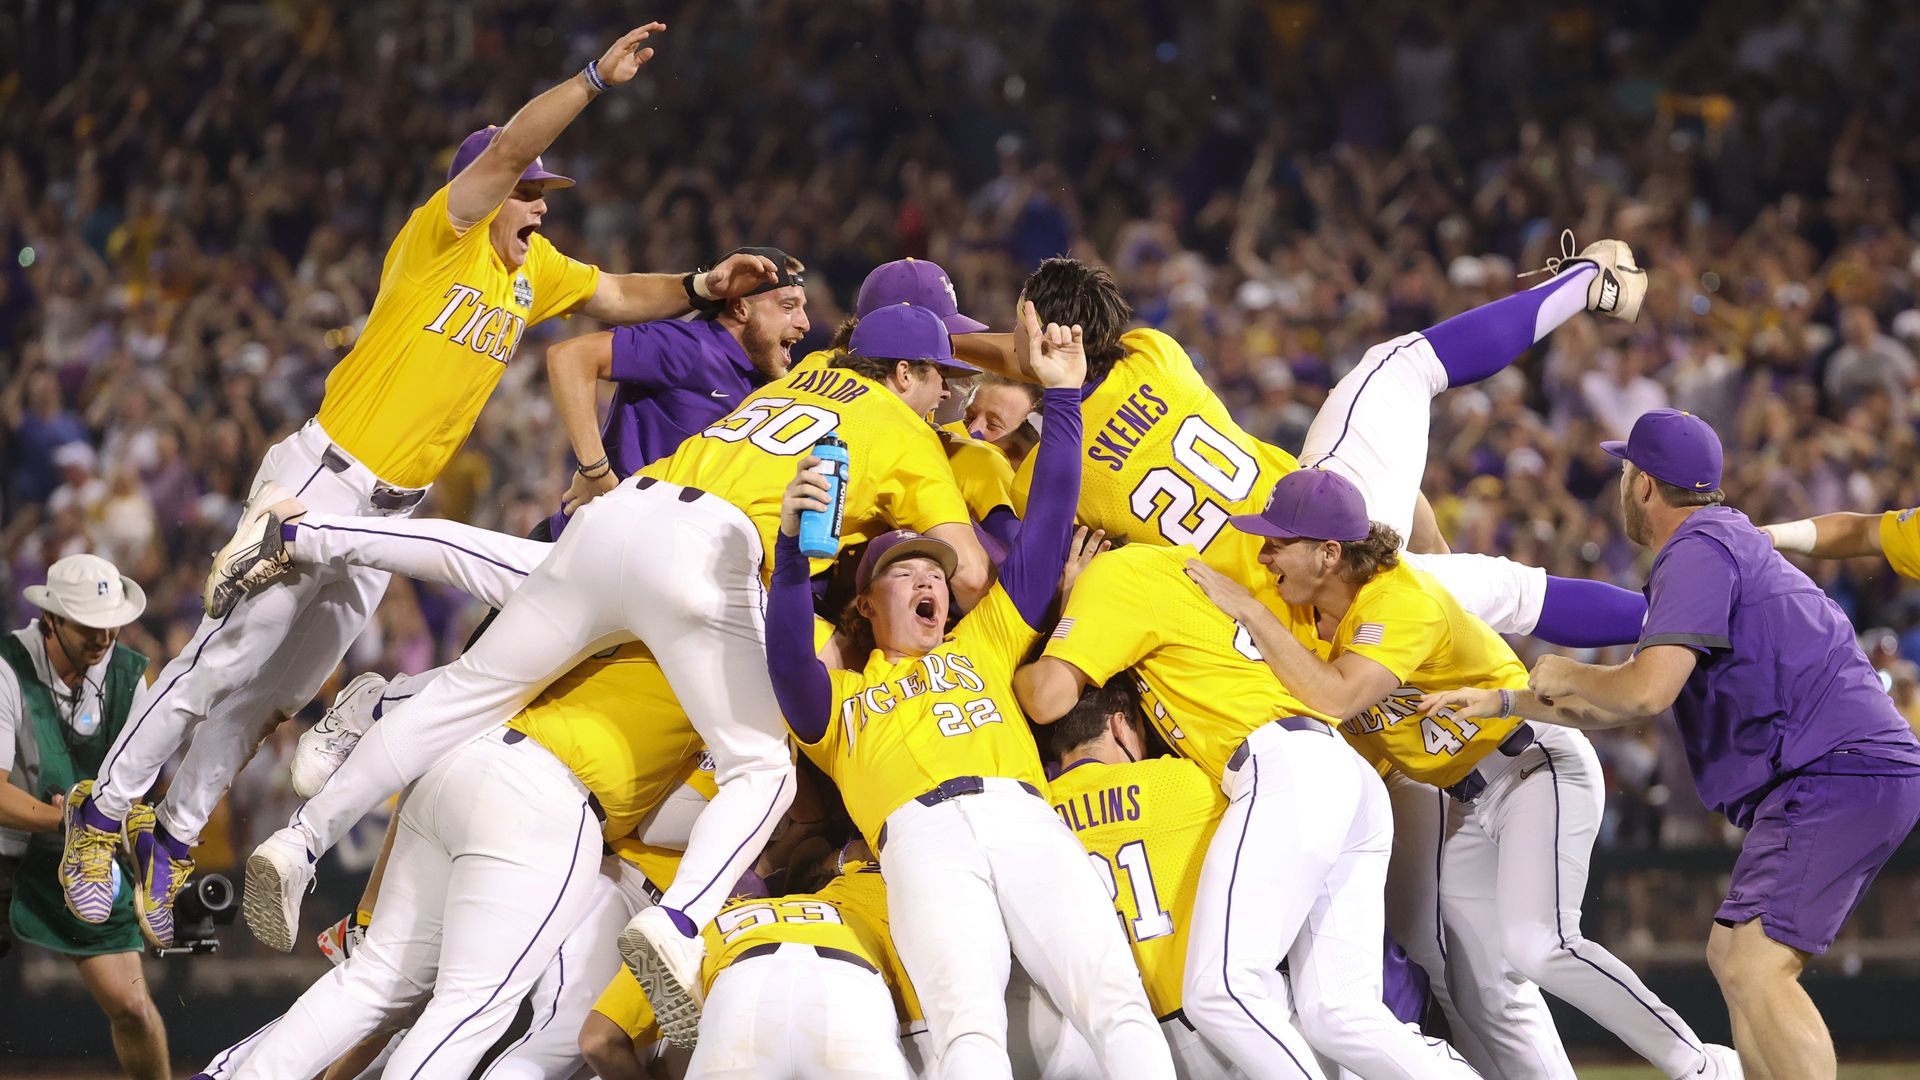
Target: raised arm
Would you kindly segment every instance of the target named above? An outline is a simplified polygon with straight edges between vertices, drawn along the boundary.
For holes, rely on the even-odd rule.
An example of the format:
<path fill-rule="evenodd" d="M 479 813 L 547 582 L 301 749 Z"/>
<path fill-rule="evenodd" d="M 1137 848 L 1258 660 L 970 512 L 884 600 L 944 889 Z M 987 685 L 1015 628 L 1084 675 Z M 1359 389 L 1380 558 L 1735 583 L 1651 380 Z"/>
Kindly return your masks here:
<path fill-rule="evenodd" d="M 1001 569 L 1001 584 L 1029 626 L 1039 628 L 1057 590 L 1066 563 L 1080 487 L 1081 414 L 1079 388 L 1086 374 L 1081 328 L 1047 324 L 1043 331 L 1032 303 L 1025 302 L 1020 314 L 1029 362 L 1044 384 L 1042 432 L 1028 504 L 1028 512 Z"/>
<path fill-rule="evenodd" d="M 746 295 L 765 283 L 777 279 L 778 271 L 772 261 L 760 256 L 742 253 L 730 256 L 703 275 L 663 273 L 600 274 L 594 295 L 580 308 L 583 314 L 609 323 L 635 323 L 675 317 L 690 310 L 696 301 L 723 300 Z"/>
<path fill-rule="evenodd" d="M 1808 555 L 1824 559 L 1842 559 L 1880 556 L 1883 552 L 1880 525 L 1882 515 L 1845 512 L 1837 512 L 1791 522 L 1762 526 L 1777 550 Z"/>
<path fill-rule="evenodd" d="M 514 115 L 486 149 L 450 182 L 448 197 L 449 214 L 456 226 L 468 226 L 483 220 L 505 201 L 525 171 L 600 92 L 585 70 L 529 101 Z M 592 66 L 599 80 L 608 87 L 626 83 L 655 53 L 643 44 L 650 36 L 665 29 L 665 23 L 653 22 L 626 32 Z"/>
<path fill-rule="evenodd" d="M 780 527 L 775 546 L 775 561 L 766 614 L 768 668 L 777 700 L 792 732 L 804 743 L 817 743 L 826 733 L 831 718 L 832 691 L 827 669 L 813 649 L 813 615 L 809 560 L 798 550 L 799 514 L 806 509 L 827 510 L 829 505 L 826 481 L 812 470 L 822 462 L 811 454 L 802 461 L 782 500 Z"/>

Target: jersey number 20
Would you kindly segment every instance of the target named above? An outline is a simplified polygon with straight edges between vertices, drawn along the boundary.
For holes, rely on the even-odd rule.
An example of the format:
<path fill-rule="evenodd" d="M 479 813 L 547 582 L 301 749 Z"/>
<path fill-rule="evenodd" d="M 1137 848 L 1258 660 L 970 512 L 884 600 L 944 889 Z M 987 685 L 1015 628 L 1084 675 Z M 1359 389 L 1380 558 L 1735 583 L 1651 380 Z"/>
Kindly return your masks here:
<path fill-rule="evenodd" d="M 1236 503 L 1250 495 L 1260 469 L 1254 457 L 1196 415 L 1186 417 L 1172 439 L 1171 450 L 1175 462 L 1186 470 L 1186 476 L 1164 465 L 1151 469 L 1129 495 L 1129 507 L 1136 518 L 1144 523 L 1154 523 L 1168 543 L 1190 545 L 1204 551 L 1227 523 L 1230 513 L 1220 502 Z M 1202 445 L 1225 462 L 1225 469 L 1200 451 Z M 1197 488 L 1204 487 L 1221 501 L 1203 496 Z"/>

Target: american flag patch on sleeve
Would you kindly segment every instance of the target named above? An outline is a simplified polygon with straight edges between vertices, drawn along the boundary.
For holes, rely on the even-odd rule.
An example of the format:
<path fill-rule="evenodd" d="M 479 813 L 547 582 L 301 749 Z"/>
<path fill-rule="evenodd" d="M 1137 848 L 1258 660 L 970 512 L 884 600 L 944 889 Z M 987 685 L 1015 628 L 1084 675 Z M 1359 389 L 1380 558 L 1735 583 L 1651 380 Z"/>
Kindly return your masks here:
<path fill-rule="evenodd" d="M 1356 628 L 1350 640 L 1350 645 L 1359 646 L 1377 646 L 1382 644 L 1384 633 L 1384 624 L 1376 623 L 1363 623 Z"/>
<path fill-rule="evenodd" d="M 1074 618 L 1062 618 L 1050 635 L 1050 640 L 1061 640 L 1067 637 L 1074 624 Z"/>

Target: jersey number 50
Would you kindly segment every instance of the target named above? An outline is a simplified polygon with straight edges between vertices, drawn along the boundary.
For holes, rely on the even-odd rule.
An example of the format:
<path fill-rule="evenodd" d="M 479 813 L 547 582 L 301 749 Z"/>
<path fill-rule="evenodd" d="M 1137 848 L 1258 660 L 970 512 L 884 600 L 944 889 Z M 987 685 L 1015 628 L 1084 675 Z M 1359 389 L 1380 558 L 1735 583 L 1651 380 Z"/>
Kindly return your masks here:
<path fill-rule="evenodd" d="M 794 456 L 809 452 L 819 439 L 839 425 L 839 417 L 830 410 L 812 404 L 799 404 L 788 398 L 769 397 L 750 401 L 701 433 L 705 436 L 728 442 L 748 441 L 757 447 L 777 456 Z"/>
<path fill-rule="evenodd" d="M 1129 495 L 1129 507 L 1136 518 L 1144 523 L 1154 523 L 1170 544 L 1187 544 L 1204 551 L 1227 523 L 1230 513 L 1220 502 L 1236 503 L 1250 495 L 1260 469 L 1254 457 L 1196 415 L 1186 417 L 1172 439 L 1171 453 L 1187 475 L 1162 465 L 1151 469 Z M 1222 460 L 1223 466 L 1199 451 L 1202 446 Z M 1221 500 L 1201 496 L 1201 486 Z"/>

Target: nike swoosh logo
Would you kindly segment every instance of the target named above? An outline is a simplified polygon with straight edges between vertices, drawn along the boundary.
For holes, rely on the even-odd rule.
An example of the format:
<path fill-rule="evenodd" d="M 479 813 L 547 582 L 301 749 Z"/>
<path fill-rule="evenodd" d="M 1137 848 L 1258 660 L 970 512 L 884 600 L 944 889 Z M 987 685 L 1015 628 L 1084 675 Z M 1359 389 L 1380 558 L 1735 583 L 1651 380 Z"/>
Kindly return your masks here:
<path fill-rule="evenodd" d="M 718 399 L 722 399 L 726 398 L 730 395 L 718 390 L 710 391 L 710 397 Z"/>

